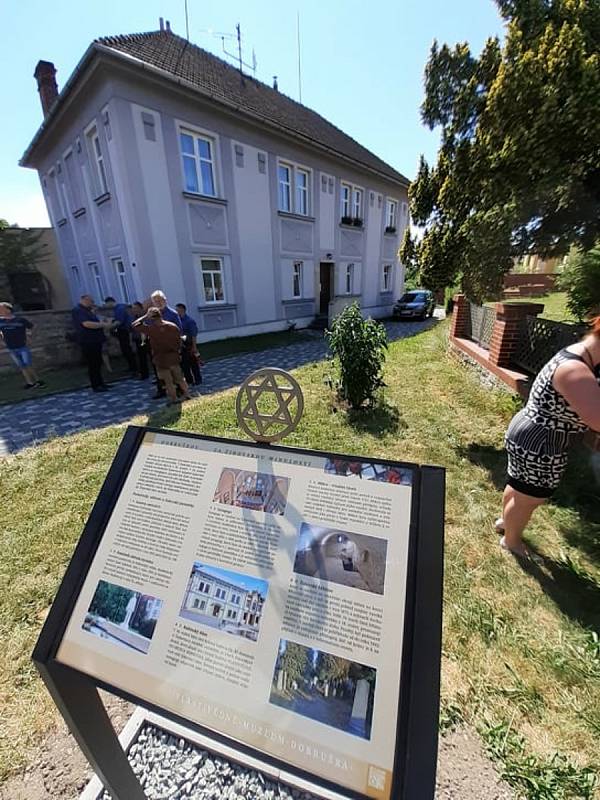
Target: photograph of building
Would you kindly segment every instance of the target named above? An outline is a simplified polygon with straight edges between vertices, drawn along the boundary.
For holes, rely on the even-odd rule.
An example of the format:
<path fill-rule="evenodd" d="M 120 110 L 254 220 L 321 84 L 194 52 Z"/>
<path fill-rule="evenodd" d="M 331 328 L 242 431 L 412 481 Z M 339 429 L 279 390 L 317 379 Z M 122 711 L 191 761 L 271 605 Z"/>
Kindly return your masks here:
<path fill-rule="evenodd" d="M 196 561 L 192 569 L 179 615 L 184 619 L 194 622 L 254 641 L 258 640 L 259 628 L 268 591 L 268 582 L 254 577 L 208 565 Z"/>
<path fill-rule="evenodd" d="M 271 686 L 270 701 L 273 704 L 321 723 L 365 739 L 370 739 L 376 683 L 376 669 L 303 645 L 282 639 L 279 644 L 278 654 Z"/>
<path fill-rule="evenodd" d="M 250 471 L 226 468 L 222 472 L 212 501 L 220 503 L 273 514 L 281 515 L 285 513 L 289 483 L 289 478 Z"/>
<path fill-rule="evenodd" d="M 326 473 L 339 476 L 350 477 L 357 477 L 361 479 L 370 480 L 408 486 L 412 484 L 412 470 L 393 466 L 361 461 L 353 461 L 346 459 L 334 458 L 327 460 L 324 469 Z"/>
<path fill-rule="evenodd" d="M 381 538 L 313 525 L 308 523 L 302 523 L 294 560 L 294 572 L 327 581 L 378 594 L 384 594 L 387 547 L 387 541 Z"/>
<path fill-rule="evenodd" d="M 161 24 L 157 31 L 103 37 L 92 42 L 59 93 L 54 63 L 40 60 L 35 71 L 45 119 L 21 158 L 21 164 L 38 171 L 73 303 L 86 291 L 98 299 L 110 294 L 123 303 L 146 297 L 158 286 L 196 312 L 202 341 L 306 326 L 317 318 L 327 322 L 355 299 L 371 317 L 388 317 L 403 288 L 403 271 L 397 253 L 409 220 L 407 178 L 307 106 L 236 68 Z"/>
<path fill-rule="evenodd" d="M 147 653 L 163 603 L 160 599 L 101 580 L 98 584 L 82 626 L 85 631 L 116 644 L 142 652 Z"/>

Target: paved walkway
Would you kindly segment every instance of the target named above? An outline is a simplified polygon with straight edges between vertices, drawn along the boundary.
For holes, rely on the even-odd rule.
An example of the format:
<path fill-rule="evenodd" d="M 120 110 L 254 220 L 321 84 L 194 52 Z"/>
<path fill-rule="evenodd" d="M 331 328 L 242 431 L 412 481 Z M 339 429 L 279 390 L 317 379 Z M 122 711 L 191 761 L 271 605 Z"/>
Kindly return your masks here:
<path fill-rule="evenodd" d="M 68 435 L 79 431 L 98 428 L 124 422 L 139 414 L 151 414 L 159 410 L 164 402 L 150 399 L 154 388 L 151 382 L 129 379 L 112 384 L 111 391 L 103 394 L 94 393 L 88 388 L 38 398 L 0 407 L 0 456 L 15 452 L 54 436 Z M 203 384 L 199 388 L 199 395 L 209 395 L 238 385 L 252 372 L 262 366 L 273 366 L 289 370 L 324 359 L 329 351 L 323 338 L 315 335 L 315 338 L 286 346 L 209 361 L 202 370 Z M 386 323 L 389 339 L 394 340 L 413 335 L 432 326 L 436 320 Z"/>

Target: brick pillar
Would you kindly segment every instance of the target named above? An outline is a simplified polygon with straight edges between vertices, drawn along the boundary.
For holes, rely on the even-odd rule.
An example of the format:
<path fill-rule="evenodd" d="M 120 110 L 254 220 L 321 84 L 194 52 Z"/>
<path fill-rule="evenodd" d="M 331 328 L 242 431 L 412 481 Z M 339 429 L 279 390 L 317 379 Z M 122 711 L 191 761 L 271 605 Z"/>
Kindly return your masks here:
<path fill-rule="evenodd" d="M 469 330 L 469 317 L 470 313 L 468 300 L 464 294 L 458 294 L 453 297 L 454 303 L 451 330 L 451 336 L 458 338 L 467 338 Z"/>
<path fill-rule="evenodd" d="M 519 343 L 521 325 L 526 316 L 538 316 L 544 309 L 544 304 L 528 303 L 511 303 L 497 302 L 495 306 L 496 317 L 490 342 L 489 357 L 490 362 L 500 367 L 510 367 Z"/>

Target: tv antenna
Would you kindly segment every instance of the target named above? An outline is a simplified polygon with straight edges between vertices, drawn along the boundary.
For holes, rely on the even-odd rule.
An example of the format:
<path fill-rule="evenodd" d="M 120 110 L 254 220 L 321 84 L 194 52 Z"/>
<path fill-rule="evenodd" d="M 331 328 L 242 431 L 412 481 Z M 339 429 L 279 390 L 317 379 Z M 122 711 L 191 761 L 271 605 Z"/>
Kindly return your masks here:
<path fill-rule="evenodd" d="M 203 29 L 199 32 L 220 38 L 222 45 L 222 52 L 230 58 L 234 59 L 237 63 L 240 74 L 243 74 L 243 68 L 253 72 L 253 77 L 256 78 L 257 60 L 254 48 L 252 51 L 252 63 L 250 64 L 243 60 L 242 49 L 242 36 L 239 22 L 236 26 L 236 33 L 221 32 L 213 30 L 212 28 Z M 228 51 L 225 44 L 226 40 L 231 41 L 237 41 L 237 53 Z"/>

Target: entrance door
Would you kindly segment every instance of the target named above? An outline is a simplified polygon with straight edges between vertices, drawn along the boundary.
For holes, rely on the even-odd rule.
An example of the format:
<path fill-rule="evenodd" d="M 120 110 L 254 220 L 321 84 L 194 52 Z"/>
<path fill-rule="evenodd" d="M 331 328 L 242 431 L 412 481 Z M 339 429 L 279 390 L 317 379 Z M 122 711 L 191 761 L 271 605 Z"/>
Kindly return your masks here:
<path fill-rule="evenodd" d="M 320 291 L 319 310 L 321 315 L 328 315 L 329 303 L 332 298 L 332 280 L 333 264 L 329 263 L 320 263 Z"/>

